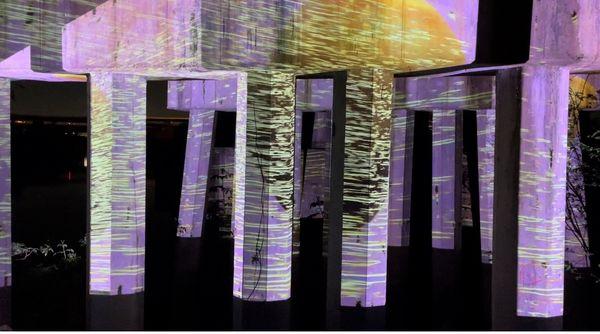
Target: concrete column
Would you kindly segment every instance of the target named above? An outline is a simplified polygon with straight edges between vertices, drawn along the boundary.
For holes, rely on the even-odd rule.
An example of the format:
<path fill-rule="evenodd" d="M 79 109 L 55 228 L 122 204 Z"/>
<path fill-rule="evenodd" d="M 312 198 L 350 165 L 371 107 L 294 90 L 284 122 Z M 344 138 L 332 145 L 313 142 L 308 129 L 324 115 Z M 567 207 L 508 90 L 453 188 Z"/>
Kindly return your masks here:
<path fill-rule="evenodd" d="M 235 170 L 234 181 L 234 216 L 232 226 L 234 237 L 234 296 L 244 300 L 259 301 L 281 301 L 290 298 L 294 168 L 295 80 L 293 73 L 260 71 L 248 73 L 247 77 L 241 73 L 238 78 Z"/>
<path fill-rule="evenodd" d="M 11 325 L 11 302 L 10 298 L 11 286 L 11 257 L 12 253 L 11 232 L 11 147 L 10 140 L 11 136 L 10 131 L 10 105 L 11 101 L 10 94 L 10 80 L 6 79 L 0 78 L 0 325 Z"/>
<path fill-rule="evenodd" d="M 395 110 L 392 120 L 390 170 L 388 241 L 389 246 L 409 246 L 410 234 L 410 218 L 412 175 L 412 158 L 414 127 L 414 112 L 404 109 L 399 110 Z"/>
<path fill-rule="evenodd" d="M 495 330 L 512 329 L 562 329 L 564 282 L 564 247 L 566 183 L 567 131 L 569 74 L 567 68 L 551 66 L 527 66 L 521 69 L 500 70 L 497 76 L 497 114 L 503 116 L 497 118 L 494 165 L 494 180 L 502 180 L 502 185 L 494 188 L 493 250 L 494 254 L 492 273 L 492 325 Z"/>
<path fill-rule="evenodd" d="M 495 133 L 495 123 L 496 115 L 494 110 L 481 110 L 477 112 L 477 134 L 478 156 L 479 192 L 479 199 L 481 239 L 481 255 L 482 263 L 492 264 L 493 209 L 494 179 L 494 155 Z"/>
<path fill-rule="evenodd" d="M 452 110 L 434 110 L 432 118 L 433 145 L 432 166 L 432 247 L 439 249 L 460 249 L 460 193 L 461 185 L 460 180 L 462 175 L 460 155 L 456 154 L 460 151 L 459 136 L 457 129 L 461 126 L 457 120 L 457 112 Z"/>
<path fill-rule="evenodd" d="M 89 292 L 91 296 L 90 325 L 92 329 L 123 328 L 140 328 L 143 316 L 139 296 L 143 296 L 144 284 L 145 222 L 145 212 L 146 172 L 145 167 L 146 145 L 146 82 L 144 78 L 130 75 L 105 73 L 92 73 L 90 77 L 91 101 L 90 126 L 90 191 Z"/>
<path fill-rule="evenodd" d="M 191 109 L 189 113 L 189 119 L 185 161 L 179 212 L 177 237 L 200 237 L 202 233 L 202 229 L 206 199 L 209 164 L 210 164 L 215 112 L 213 110 Z"/>
<path fill-rule="evenodd" d="M 517 312 L 519 316 L 538 317 L 549 317 L 562 316 L 563 312 L 565 218 L 568 109 L 569 72 L 567 68 L 546 66 L 524 67 L 522 87 L 523 91 L 521 122 L 521 139 L 519 185 L 519 207 L 518 226 L 519 230 L 518 253 L 518 273 Z"/>
<path fill-rule="evenodd" d="M 369 307 L 385 305 L 386 295 L 388 207 L 390 144 L 390 134 L 392 110 L 392 73 L 377 69 L 349 70 L 346 87 L 345 162 L 344 170 L 343 197 L 342 263 L 341 272 L 341 305 Z"/>

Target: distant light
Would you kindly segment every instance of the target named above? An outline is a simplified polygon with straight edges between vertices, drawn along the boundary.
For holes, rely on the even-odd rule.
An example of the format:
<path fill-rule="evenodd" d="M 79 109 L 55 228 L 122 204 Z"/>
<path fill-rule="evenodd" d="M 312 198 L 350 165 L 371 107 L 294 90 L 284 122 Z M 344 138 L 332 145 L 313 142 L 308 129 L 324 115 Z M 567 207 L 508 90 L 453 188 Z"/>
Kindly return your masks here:
<path fill-rule="evenodd" d="M 84 157 L 83 162 L 83 166 L 87 168 L 88 166 L 88 162 L 87 157 Z"/>

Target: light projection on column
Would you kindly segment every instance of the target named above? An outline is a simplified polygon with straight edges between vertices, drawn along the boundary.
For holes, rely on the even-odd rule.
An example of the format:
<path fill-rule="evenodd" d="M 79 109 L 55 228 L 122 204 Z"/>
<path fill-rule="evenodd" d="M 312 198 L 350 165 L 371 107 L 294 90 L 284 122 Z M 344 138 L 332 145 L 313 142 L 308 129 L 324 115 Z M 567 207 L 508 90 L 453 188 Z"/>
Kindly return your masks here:
<path fill-rule="evenodd" d="M 146 79 L 136 76 L 119 74 L 91 73 L 91 81 L 90 176 L 91 180 L 90 199 L 90 294 L 102 294 L 109 295 L 130 294 L 144 291 L 145 213 L 146 172 L 145 167 L 146 145 Z"/>
<path fill-rule="evenodd" d="M 207 181 L 211 152 L 214 118 L 215 112 L 211 110 L 203 110 L 191 109 L 189 115 L 189 120 L 186 150 L 186 158 L 184 164 L 184 170 L 179 212 L 177 236 L 182 237 L 200 237 L 202 233 L 207 190 Z"/>
<path fill-rule="evenodd" d="M 6 79 L 0 78 L 0 288 L 11 286 L 11 255 L 12 251 L 11 238 L 11 178 L 10 121 L 10 80 Z"/>
<path fill-rule="evenodd" d="M 479 183 L 479 194 L 481 246 L 481 257 L 482 263 L 492 264 L 492 247 L 493 225 L 493 205 L 494 183 L 494 154 L 495 132 L 495 119 L 496 115 L 494 110 L 479 110 L 476 115 L 477 127 L 478 165 Z"/>
<path fill-rule="evenodd" d="M 392 121 L 390 173 L 389 216 L 388 239 L 389 246 L 409 246 L 410 232 L 410 218 L 412 175 L 412 165 L 414 122 L 414 112 L 408 110 L 402 109 L 400 110 L 394 110 Z"/>
<path fill-rule="evenodd" d="M 543 317 L 561 316 L 563 312 L 565 222 L 567 150 L 569 72 L 566 68 L 548 66 L 524 67 L 522 79 L 522 95 L 520 166 L 519 176 L 518 255 L 517 312 L 518 316 Z"/>
<path fill-rule="evenodd" d="M 300 238 L 300 218 L 325 218 L 329 193 L 331 129 L 331 118 L 333 83 L 333 79 L 297 79 L 296 84 L 296 113 L 295 166 L 294 181 L 295 185 L 294 194 L 294 218 L 293 248 L 294 254 L 299 254 Z M 306 141 L 311 143 L 311 147 L 302 151 L 302 125 L 304 113 L 314 113 L 314 125 L 312 131 L 312 138 Z M 328 230 L 328 221 L 323 220 L 323 237 L 324 249 L 326 249 Z"/>
<path fill-rule="evenodd" d="M 392 87 L 393 77 L 391 73 L 380 69 L 349 70 L 347 79 L 346 94 L 345 163 L 344 171 L 343 208 L 341 305 L 370 307 L 384 305 L 386 297 L 388 206 L 390 133 L 392 113 Z"/>
<path fill-rule="evenodd" d="M 455 243 L 455 230 L 457 222 L 456 198 L 456 159 L 457 155 L 456 126 L 457 112 L 452 110 L 434 110 L 432 121 L 433 140 L 432 155 L 432 247 L 439 249 L 454 249 Z"/>
<path fill-rule="evenodd" d="M 293 203 L 295 78 L 292 73 L 276 72 L 252 72 L 247 75 L 247 88 L 242 74 L 238 80 L 238 101 L 236 127 L 236 148 L 234 186 L 234 220 L 232 229 L 234 236 L 234 296 L 245 300 L 262 301 L 286 300 L 290 297 L 291 271 Z"/>
<path fill-rule="evenodd" d="M 565 259 L 571 266 L 576 268 L 589 267 L 589 251 L 588 222 L 585 208 L 586 204 L 584 172 L 584 168 L 582 157 L 582 148 L 579 116 L 580 110 L 597 107 L 598 103 L 597 91 L 590 79 L 590 75 L 584 76 L 571 76 L 569 92 L 569 119 L 568 142 L 567 183 L 567 198 L 565 242 Z"/>

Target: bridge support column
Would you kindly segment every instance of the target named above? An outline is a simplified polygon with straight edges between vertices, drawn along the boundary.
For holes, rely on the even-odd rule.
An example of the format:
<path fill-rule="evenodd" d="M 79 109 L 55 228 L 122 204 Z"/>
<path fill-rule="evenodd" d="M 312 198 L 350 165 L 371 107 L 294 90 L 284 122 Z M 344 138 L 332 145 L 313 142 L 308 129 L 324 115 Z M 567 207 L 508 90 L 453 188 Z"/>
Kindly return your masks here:
<path fill-rule="evenodd" d="M 412 158 L 414 127 L 414 111 L 402 109 L 403 110 L 395 110 L 392 121 L 391 138 L 392 148 L 391 146 L 389 192 L 389 211 L 388 244 L 393 247 L 409 246 L 410 234 L 410 218 L 412 175 Z"/>
<path fill-rule="evenodd" d="M 566 181 L 569 70 L 564 67 L 540 65 L 536 66 L 526 66 L 521 69 L 500 70 L 497 76 L 497 114 L 502 116 L 497 119 L 495 151 L 495 180 L 502 180 L 503 185 L 494 188 L 494 223 L 493 238 L 494 260 L 492 272 L 492 325 L 494 329 L 561 329 L 564 297 L 564 260 Z"/>
<path fill-rule="evenodd" d="M 295 76 L 291 73 L 273 71 L 242 73 L 238 78 L 234 190 L 234 216 L 232 224 L 234 239 L 234 296 L 246 301 L 283 301 L 290 298 L 291 280 L 292 230 L 293 210 L 295 103 Z"/>
<path fill-rule="evenodd" d="M 89 291 L 90 295 L 89 322 L 91 329 L 140 329 L 143 324 L 144 258 L 145 250 L 146 137 L 146 81 L 142 77 L 122 74 L 102 73 L 92 73 L 90 77 L 91 99 L 90 127 L 89 131 L 90 182 Z"/>
<path fill-rule="evenodd" d="M 348 71 L 346 90 L 345 158 L 344 167 L 343 202 L 342 258 L 341 271 L 341 306 L 373 307 L 386 305 L 386 293 L 389 172 L 393 77 L 392 73 L 378 69 L 362 69 Z"/>
<path fill-rule="evenodd" d="M 11 83 L 9 79 L 0 78 L 0 326 L 6 325 L 11 326 L 11 301 L 10 297 L 12 280 L 11 265 L 12 246 L 11 239 L 11 155 L 10 108 L 11 100 L 10 93 Z"/>

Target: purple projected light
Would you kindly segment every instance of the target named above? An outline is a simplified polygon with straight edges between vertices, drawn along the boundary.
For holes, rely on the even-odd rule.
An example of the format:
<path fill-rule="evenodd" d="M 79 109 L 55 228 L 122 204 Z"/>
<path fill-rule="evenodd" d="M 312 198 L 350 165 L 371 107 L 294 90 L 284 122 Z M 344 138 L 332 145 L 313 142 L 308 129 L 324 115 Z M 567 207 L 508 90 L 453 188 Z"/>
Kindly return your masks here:
<path fill-rule="evenodd" d="M 390 174 L 389 197 L 389 215 L 388 242 L 389 246 L 409 246 L 410 234 L 410 218 L 412 175 L 412 164 L 414 124 L 414 112 L 408 110 L 403 109 L 399 110 L 394 110 L 392 121 Z"/>
<path fill-rule="evenodd" d="M 519 187 L 518 283 L 517 290 L 517 312 L 519 316 L 544 317 L 561 316 L 563 313 L 565 217 L 568 107 L 569 72 L 567 68 L 548 66 L 524 67 L 522 79 L 523 92 L 521 122 L 521 137 Z"/>
<path fill-rule="evenodd" d="M 456 151 L 456 119 L 457 115 L 455 111 L 438 110 L 434 110 L 432 123 L 433 133 L 432 172 L 432 247 L 440 249 L 454 249 L 455 244 L 456 208 L 456 160 L 457 156 Z"/>
<path fill-rule="evenodd" d="M 9 79 L 0 78 L 0 288 L 11 286 L 11 256 L 12 252 L 11 235 L 11 181 L 10 126 L 10 89 L 11 84 Z"/>
<path fill-rule="evenodd" d="M 137 76 L 118 74 L 91 73 L 91 113 L 90 188 L 90 294 L 102 294 L 113 295 L 137 293 L 143 291 L 144 285 L 145 217 L 146 173 L 146 79 Z"/>
<path fill-rule="evenodd" d="M 492 258 L 493 214 L 494 176 L 494 154 L 495 132 L 495 119 L 496 115 L 494 110 L 481 110 L 477 112 L 477 133 L 478 155 L 479 189 L 480 222 L 481 238 L 482 263 L 492 263 Z"/>

